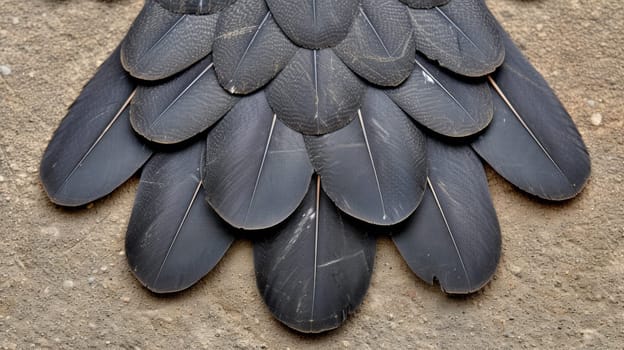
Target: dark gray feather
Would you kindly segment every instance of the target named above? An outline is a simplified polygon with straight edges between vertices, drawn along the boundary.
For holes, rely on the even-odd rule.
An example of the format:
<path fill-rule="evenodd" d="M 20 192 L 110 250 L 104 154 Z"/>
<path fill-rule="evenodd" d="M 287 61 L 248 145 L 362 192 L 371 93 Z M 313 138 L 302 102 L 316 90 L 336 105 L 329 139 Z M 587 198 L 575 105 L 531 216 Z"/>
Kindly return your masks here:
<path fill-rule="evenodd" d="M 214 45 L 214 60 L 217 74 L 219 81 L 224 88 L 232 93 L 241 94 L 247 94 L 265 85 L 287 64 L 295 53 L 297 48 L 284 34 L 277 25 L 263 0 L 238 0 L 235 4 L 229 7 L 221 13 L 217 26 L 217 32 Z"/>
<path fill-rule="evenodd" d="M 430 284 L 437 280 L 446 293 L 461 294 L 475 292 L 481 288 L 492 278 L 500 257 L 501 241 L 500 230 L 493 205 L 490 198 L 485 173 L 479 159 L 468 146 L 452 146 L 430 138 L 427 149 L 429 170 L 427 191 L 418 209 L 406 222 L 394 228 L 393 240 L 411 269 L 421 278 Z"/>
<path fill-rule="evenodd" d="M 312 49 L 328 48 L 334 46 L 344 39 L 349 31 L 358 7 L 359 0 L 266 0 L 268 5 L 276 21 L 288 37 L 294 42 L 300 46 Z"/>
<path fill-rule="evenodd" d="M 200 133 L 210 127 L 231 109 L 239 98 L 222 89 L 217 80 L 212 62 L 209 55 L 189 69 L 169 80 L 155 84 L 140 85 L 131 105 L 131 122 L 135 131 L 151 141 L 166 144 L 177 143 L 188 139 Z"/>
<path fill-rule="evenodd" d="M 443 135 L 454 137 L 463 137 L 474 134 L 482 130 L 490 123 L 493 113 L 492 99 L 486 79 L 467 79 L 440 69 L 422 57 L 417 55 L 415 68 L 408 80 L 397 88 L 385 90 L 387 94 L 409 115 L 421 124 L 434 131 Z"/>
<path fill-rule="evenodd" d="M 347 126 L 335 132 L 321 136 L 306 136 L 305 139 L 312 163 L 323 180 L 323 188 L 328 195 L 341 210 L 361 220 L 381 225 L 389 225 L 397 223 L 405 219 L 415 210 L 423 195 L 426 176 L 425 151 L 425 138 L 409 118 L 381 91 L 371 88 L 366 92 L 361 110 L 357 118 Z"/>
<path fill-rule="evenodd" d="M 277 230 L 264 239 L 254 242 L 254 260 L 258 288 L 270 310 L 276 318 L 288 326 L 301 332 L 318 333 L 339 327 L 362 301 L 368 288 L 373 268 L 375 252 L 375 240 L 363 224 L 343 215 L 322 192 L 318 181 L 314 181 L 304 201 L 297 211 Z"/>
<path fill-rule="evenodd" d="M 172 12 L 178 13 L 199 15 L 212 14 L 225 8 L 237 0 L 154 0 L 162 6 Z"/>
<path fill-rule="evenodd" d="M 130 125 L 128 107 L 135 88 L 135 82 L 124 70 L 120 63 L 120 52 L 118 47 L 109 58 L 105 61 L 74 103 L 56 131 L 43 156 L 40 167 L 40 178 L 49 197 L 54 203 L 66 206 L 78 206 L 89 203 L 110 193 L 136 172 L 152 154 L 151 150 L 141 138 L 136 136 Z"/>
<path fill-rule="evenodd" d="M 293 129 L 306 134 L 324 134 L 342 128 L 356 116 L 366 87 L 355 74 L 336 57 L 332 50 L 327 49 L 318 51 L 314 50 L 300 49 L 288 66 L 272 81 L 267 90 L 267 97 L 271 106 L 280 120 Z"/>
<path fill-rule="evenodd" d="M 233 226 L 248 229 L 258 229 L 274 226 L 288 217 L 297 207 L 305 195 L 313 171 L 308 159 L 302 135 L 288 128 L 276 119 L 267 102 L 262 91 L 241 100 L 208 134 L 207 143 L 208 147 L 204 180 L 207 192 L 207 199 L 220 216 Z"/>
<path fill-rule="evenodd" d="M 412 71 L 415 52 L 412 37 L 412 30 L 408 14 L 407 7 L 395 0 L 362 0 L 361 4 L 350 31 L 346 38 L 338 45 L 334 49 L 337 55 L 356 73 L 367 80 L 375 84 L 385 86 L 396 86 L 405 80 Z"/>
<path fill-rule="evenodd" d="M 211 270 L 223 256 L 233 241 L 232 228 L 221 220 L 204 200 L 205 194 L 201 184 L 200 165 L 206 144 L 200 139 L 192 144 L 176 151 L 155 154 L 146 165 L 142 174 L 127 232 L 125 250 L 132 271 L 141 283 L 154 292 L 165 293 L 186 289 L 195 283 Z"/>
<path fill-rule="evenodd" d="M 402 2 L 413 8 L 430 8 L 447 4 L 450 0 L 399 0 Z"/>
<path fill-rule="evenodd" d="M 504 40 L 507 53 L 507 57 L 502 67 L 491 77 L 494 99 L 494 117 L 492 123 L 486 130 L 473 144 L 474 149 L 501 175 L 524 191 L 548 200 L 562 200 L 572 198 L 582 190 L 590 174 L 590 158 L 582 139 L 571 118 L 543 78 L 529 63 L 507 35 Z"/>
<path fill-rule="evenodd" d="M 410 13 L 414 30 L 414 38 L 417 49 L 434 61 L 438 61 L 440 65 L 460 74 L 468 76 L 482 76 L 492 72 L 504 61 L 504 49 L 496 21 L 487 8 L 483 0 L 452 0 L 446 5 L 427 10 L 419 9 L 410 9 Z"/>
<path fill-rule="evenodd" d="M 151 0 L 146 2 L 145 6 L 132 25 L 122 46 L 122 62 L 125 69 L 135 77 L 146 80 L 156 80 L 165 78 L 183 70 L 207 55 L 211 52 L 218 15 L 194 15 L 174 13 L 164 8 L 155 1 Z"/>

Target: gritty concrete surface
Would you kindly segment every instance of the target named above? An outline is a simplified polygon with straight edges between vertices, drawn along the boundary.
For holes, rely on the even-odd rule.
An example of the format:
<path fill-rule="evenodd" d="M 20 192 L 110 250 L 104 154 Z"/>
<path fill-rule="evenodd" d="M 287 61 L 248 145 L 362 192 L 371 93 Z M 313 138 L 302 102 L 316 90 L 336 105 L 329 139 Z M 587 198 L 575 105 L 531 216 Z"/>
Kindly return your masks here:
<path fill-rule="evenodd" d="M 414 277 L 387 238 L 379 242 L 375 270 L 369 292 L 362 306 L 339 330 L 318 336 L 303 336 L 290 331 L 275 321 L 265 307 L 255 285 L 250 243 L 238 241 L 217 268 L 193 288 L 177 295 L 159 298 L 141 287 L 130 272 L 123 254 L 125 230 L 138 180 L 134 179 L 108 197 L 80 210 L 64 210 L 49 203 L 38 180 L 37 171 L 42 152 L 70 103 L 124 34 L 141 5 L 141 0 L 2 0 L 0 8 L 0 349 L 60 348 L 161 349 L 181 348 L 246 349 L 352 348 L 356 349 L 447 348 L 576 348 L 617 349 L 624 345 L 624 204 L 624 2 L 617 0 L 551 0 L 547 1 L 489 0 L 489 5 L 533 63 L 549 81 L 571 113 L 588 146 L 594 165 L 590 183 L 578 198 L 563 204 L 545 204 L 520 193 L 493 172 L 488 174 L 503 233 L 503 255 L 494 280 L 480 292 L 467 298 L 450 298 Z"/>

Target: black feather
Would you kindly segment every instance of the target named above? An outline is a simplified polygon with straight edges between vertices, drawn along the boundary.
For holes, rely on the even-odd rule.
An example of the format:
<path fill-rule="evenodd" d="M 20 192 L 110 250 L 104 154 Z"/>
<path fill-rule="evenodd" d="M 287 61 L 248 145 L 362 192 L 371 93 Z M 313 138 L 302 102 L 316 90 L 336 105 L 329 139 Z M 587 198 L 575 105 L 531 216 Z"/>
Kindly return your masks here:
<path fill-rule="evenodd" d="M 375 84 L 385 86 L 396 86 L 405 80 L 412 71 L 415 52 L 410 20 L 405 6 L 396 1 L 385 1 L 381 7 L 378 0 L 362 0 L 351 29 L 346 38 L 338 45 L 334 49 L 337 55 L 356 73 L 367 80 Z"/>
<path fill-rule="evenodd" d="M 266 0 L 267 4 L 276 21 L 289 38 L 298 45 L 310 49 L 316 49 L 333 47 L 343 40 L 349 31 L 358 7 L 358 0 L 285 0 Z"/>
<path fill-rule="evenodd" d="M 156 80 L 165 78 L 183 70 L 207 55 L 211 52 L 218 15 L 205 16 L 201 15 L 176 14 L 164 8 L 154 0 L 148 0 L 127 34 L 122 47 L 122 63 L 126 70 L 135 77 L 146 80 Z"/>
<path fill-rule="evenodd" d="M 135 131 L 151 141 L 166 144 L 177 143 L 188 139 L 202 132 L 211 126 L 230 110 L 239 99 L 221 88 L 214 73 L 214 66 L 209 55 L 189 69 L 169 80 L 153 84 L 140 85 L 131 105 L 131 122 Z"/>
<path fill-rule="evenodd" d="M 125 249 L 127 258 L 132 271 L 141 283 L 154 292 L 163 293 L 179 291 L 188 288 L 204 276 L 218 263 L 233 241 L 232 228 L 220 219 L 204 200 L 205 194 L 201 184 L 200 164 L 205 150 L 205 143 L 200 139 L 192 144 L 178 150 L 154 155 L 146 165 L 142 174 L 127 232 Z"/>
<path fill-rule="evenodd" d="M 474 149 L 501 175 L 524 191 L 548 200 L 564 200 L 575 196 L 581 191 L 588 179 L 591 167 L 588 153 L 582 139 L 571 118 L 540 74 L 534 69 L 506 34 L 504 40 L 507 56 L 505 63 L 491 78 L 494 100 L 494 118 L 487 130 L 473 144 Z"/>
<path fill-rule="evenodd" d="M 321 190 L 320 181 L 317 177 L 300 207 L 285 223 L 265 238 L 254 242 L 254 257 L 257 285 L 270 310 L 276 318 L 290 327 L 302 332 L 318 333 L 336 328 L 342 324 L 350 313 L 361 303 L 368 288 L 373 268 L 375 252 L 375 237 L 368 233 L 364 225 L 342 215 Z"/>
<path fill-rule="evenodd" d="M 496 21 L 487 8 L 483 0 L 452 0 L 446 5 L 427 10 L 419 9 L 410 9 L 410 13 L 414 30 L 414 38 L 417 49 L 431 59 L 439 62 L 440 65 L 460 74 L 468 76 L 482 76 L 492 72 L 504 61 L 504 50 L 498 26 Z"/>
<path fill-rule="evenodd" d="M 483 287 L 493 277 L 500 255 L 501 243 L 500 230 L 495 211 L 490 198 L 485 173 L 479 159 L 468 146 L 451 146 L 429 137 L 427 149 L 429 172 L 425 196 L 415 213 L 404 223 L 394 229 L 393 240 L 411 269 L 426 282 L 431 283 L 436 279 L 446 293 L 461 294 L 474 292 Z"/>
<path fill-rule="evenodd" d="M 293 129 L 306 134 L 323 134 L 337 130 L 343 127 L 355 118 L 365 91 L 365 85 L 330 49 L 320 50 L 314 50 L 300 49 L 288 66 L 274 79 L 267 89 L 267 95 L 270 104 L 280 120 Z"/>
<path fill-rule="evenodd" d="M 208 14 L 212 14 L 225 8 L 237 0 L 155 0 L 162 6 L 170 11 L 177 13 L 194 14 L 199 15 Z"/>
<path fill-rule="evenodd" d="M 277 25 L 263 0 L 239 0 L 223 11 L 217 24 L 217 32 L 214 44 L 214 60 L 218 78 L 222 86 L 231 93 L 242 94 L 250 93 L 268 83 L 279 71 L 285 67 L 295 53 L 297 48 L 284 34 Z"/>
<path fill-rule="evenodd" d="M 147 160 L 152 152 L 145 142 L 135 135 L 130 125 L 128 105 L 133 94 L 136 83 L 123 69 L 120 63 L 120 51 L 118 47 L 102 65 L 74 103 L 56 131 L 43 156 L 40 167 L 40 178 L 49 197 L 54 203 L 66 206 L 80 206 L 107 195 L 133 175 Z"/>
<path fill-rule="evenodd" d="M 490 123 L 493 113 L 492 99 L 486 79 L 473 79 L 469 80 L 453 74 L 439 68 L 420 56 L 416 56 L 416 68 L 407 81 L 397 88 L 385 90 L 386 92 L 399 107 L 421 124 L 440 134 L 453 137 L 463 137 L 474 134 L 482 130 Z"/>
<path fill-rule="evenodd" d="M 283 221 L 297 208 L 306 193 L 313 170 L 308 159 L 302 135 L 290 129 L 276 119 L 267 102 L 263 92 L 243 98 L 208 135 L 207 142 L 208 147 L 204 182 L 207 190 L 207 199 L 220 216 L 233 226 L 248 229 L 258 229 L 273 226 Z"/>
<path fill-rule="evenodd" d="M 323 180 L 323 189 L 341 210 L 363 221 L 383 225 L 395 224 L 405 219 L 416 209 L 424 192 L 426 173 L 424 136 L 404 113 L 382 91 L 371 88 L 366 92 L 359 116 L 347 126 L 335 132 L 321 136 L 306 136 L 305 139 L 312 163 Z"/>
<path fill-rule="evenodd" d="M 431 8 L 437 6 L 441 6 L 446 4 L 451 0 L 399 0 L 402 2 L 413 8 L 420 9 L 426 9 Z"/>

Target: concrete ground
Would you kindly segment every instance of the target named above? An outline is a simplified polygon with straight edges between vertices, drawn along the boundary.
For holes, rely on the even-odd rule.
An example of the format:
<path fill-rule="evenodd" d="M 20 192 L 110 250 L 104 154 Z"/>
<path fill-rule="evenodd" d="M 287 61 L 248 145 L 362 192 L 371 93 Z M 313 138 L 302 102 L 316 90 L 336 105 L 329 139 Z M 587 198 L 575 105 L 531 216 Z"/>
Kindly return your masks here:
<path fill-rule="evenodd" d="M 64 210 L 49 203 L 38 180 L 38 166 L 43 150 L 66 110 L 98 66 L 119 41 L 142 6 L 142 0 L 2 0 L 0 10 L 0 108 L 0 349 L 56 348 L 165 349 L 177 348 L 246 349 L 353 348 L 357 349 L 460 348 L 622 348 L 624 340 L 624 121 L 624 2 L 617 0 L 552 0 L 548 1 L 490 0 L 488 4 L 532 62 L 546 77 L 570 112 L 586 142 L 594 162 L 591 183 L 577 199 L 561 204 L 544 204 L 521 193 L 491 171 L 488 175 L 503 234 L 503 255 L 494 279 L 483 291 L 467 298 L 448 298 L 436 286 L 429 286 L 414 277 L 388 239 L 380 240 L 372 283 L 363 305 L 340 329 L 320 336 L 303 336 L 290 331 L 273 319 L 256 290 L 250 243 L 237 241 L 217 268 L 192 289 L 173 296 L 157 297 L 141 287 L 130 272 L 123 253 L 125 230 L 138 180 L 134 179 L 106 198 L 80 210 Z"/>

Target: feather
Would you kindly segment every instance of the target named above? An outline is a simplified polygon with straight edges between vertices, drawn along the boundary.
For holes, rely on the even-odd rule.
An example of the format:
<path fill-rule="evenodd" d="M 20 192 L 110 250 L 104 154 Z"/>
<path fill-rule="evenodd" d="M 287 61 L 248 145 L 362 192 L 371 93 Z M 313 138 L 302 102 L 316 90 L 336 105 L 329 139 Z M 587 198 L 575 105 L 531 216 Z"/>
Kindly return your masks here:
<path fill-rule="evenodd" d="M 122 46 L 122 63 L 126 70 L 135 77 L 145 80 L 156 80 L 168 77 L 183 70 L 207 55 L 211 52 L 218 15 L 198 15 L 177 14 L 169 11 L 153 0 L 148 0 L 131 27 Z"/>
<path fill-rule="evenodd" d="M 143 170 L 126 236 L 126 254 L 131 269 L 139 281 L 149 289 L 159 293 L 174 292 L 188 288 L 210 271 L 218 263 L 234 240 L 231 227 L 222 221 L 207 204 L 204 199 L 205 194 L 201 184 L 200 163 L 206 148 L 202 138 L 187 146 L 170 152 L 160 153 L 153 156 Z"/>
<path fill-rule="evenodd" d="M 321 136 L 306 136 L 305 141 L 313 165 L 323 180 L 323 187 L 326 193 L 339 208 L 350 215 L 367 222 L 382 225 L 389 225 L 397 223 L 408 217 L 418 206 L 424 191 L 426 175 L 425 152 L 425 139 L 423 135 L 406 115 L 381 91 L 371 88 L 366 92 L 361 110 L 357 118 L 347 126 L 335 132 Z"/>
<path fill-rule="evenodd" d="M 120 63 L 120 52 L 118 47 L 102 65 L 74 103 L 56 131 L 43 156 L 40 167 L 40 178 L 49 197 L 56 204 L 67 206 L 80 206 L 107 195 L 133 175 L 152 154 L 151 149 L 139 138 L 134 133 L 130 125 L 128 104 L 134 93 L 135 83 L 123 69 Z"/>
<path fill-rule="evenodd" d="M 486 177 L 481 162 L 468 146 L 454 146 L 429 138 L 427 151 L 429 171 L 426 194 L 415 214 L 395 229 L 392 238 L 410 268 L 421 278 L 431 284 L 436 279 L 446 293 L 461 294 L 474 292 L 480 289 L 492 278 L 499 260 L 501 245 L 500 229 L 489 194 Z"/>
<path fill-rule="evenodd" d="M 582 139 L 571 118 L 540 74 L 534 69 L 506 34 L 504 40 L 507 56 L 505 63 L 490 79 L 494 97 L 494 117 L 492 123 L 486 130 L 473 144 L 473 148 L 500 174 L 509 181 L 523 190 L 538 197 L 550 200 L 562 200 L 572 198 L 581 191 L 588 179 L 591 167 L 588 153 Z"/>
<path fill-rule="evenodd" d="M 297 208 L 306 193 L 313 170 L 309 162 L 302 135 L 288 128 L 277 119 L 268 104 L 262 91 L 253 95 L 243 98 L 221 122 L 208 134 L 207 143 L 208 147 L 204 180 L 207 192 L 207 199 L 220 216 L 233 226 L 248 229 L 258 229 L 273 226 L 283 221 Z"/>
<path fill-rule="evenodd" d="M 355 118 L 365 91 L 365 86 L 353 72 L 341 62 L 330 49 L 326 49 L 318 51 L 314 50 L 300 49 L 288 66 L 272 81 L 267 90 L 267 97 L 271 106 L 281 121 L 294 130 L 307 134 L 323 134 L 337 130 L 345 126 Z"/>
<path fill-rule="evenodd" d="M 217 32 L 214 47 L 214 61 L 218 79 L 222 86 L 231 93 L 242 94 L 250 93 L 266 84 L 280 71 L 285 67 L 295 53 L 297 48 L 284 34 L 277 25 L 263 0 L 239 0 L 234 4 L 223 11 L 217 24 Z"/>
<path fill-rule="evenodd" d="M 414 37 L 417 49 L 432 60 L 438 61 L 440 65 L 462 75 L 471 76 L 482 76 L 494 71 L 504 61 L 504 49 L 496 21 L 487 8 L 483 0 L 452 0 L 446 5 L 427 10 L 419 9 L 410 9 L 410 13 L 414 30 Z"/>
<path fill-rule="evenodd" d="M 409 115 L 421 124 L 442 135 L 453 137 L 465 137 L 476 133 L 482 130 L 490 123 L 493 113 L 492 97 L 485 79 L 469 80 L 441 69 L 430 63 L 424 58 L 417 56 L 415 68 L 408 80 L 397 88 L 385 90 L 390 98 Z"/>
<path fill-rule="evenodd" d="M 375 252 L 375 239 L 362 224 L 342 215 L 321 190 L 318 176 L 300 207 L 279 229 L 254 243 L 254 261 L 258 288 L 270 310 L 276 318 L 290 327 L 299 331 L 309 333 L 317 333 L 336 328 L 346 320 L 348 314 L 360 305 L 368 288 L 373 268 Z"/>
<path fill-rule="evenodd" d="M 420 9 L 426 9 L 431 8 L 437 6 L 441 6 L 446 4 L 451 0 L 399 0 L 402 2 L 413 8 Z"/>
<path fill-rule="evenodd" d="M 280 27 L 291 40 L 300 46 L 311 49 L 316 49 L 333 47 L 343 40 L 349 31 L 358 7 L 358 0 L 275 0 L 266 0 L 267 4 Z"/>
<path fill-rule="evenodd" d="M 405 6 L 394 0 L 387 0 L 380 4 L 378 0 L 362 0 L 361 5 L 352 26 L 351 30 L 344 40 L 334 48 L 335 52 L 345 63 L 350 68 L 360 76 L 372 83 L 383 86 L 396 86 L 405 80 L 412 71 L 415 52 L 410 20 Z"/>
<path fill-rule="evenodd" d="M 212 14 L 225 8 L 237 0 L 155 0 L 162 6 L 168 10 L 177 13 L 201 15 Z"/>
<path fill-rule="evenodd" d="M 221 88 L 214 73 L 214 66 L 209 55 L 186 71 L 169 80 L 155 84 L 143 84 L 138 87 L 136 95 L 131 104 L 131 122 L 135 131 L 151 141 L 166 144 L 177 143 L 188 139 L 202 132 L 211 126 L 230 110 L 239 99 Z"/>

